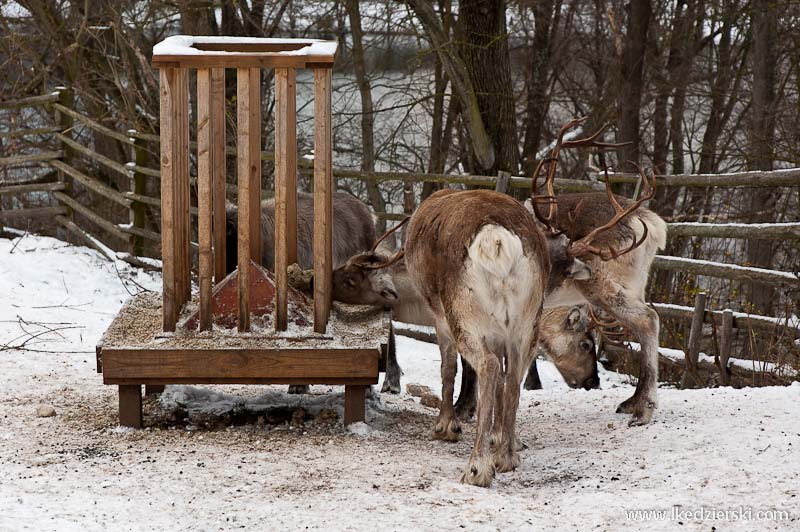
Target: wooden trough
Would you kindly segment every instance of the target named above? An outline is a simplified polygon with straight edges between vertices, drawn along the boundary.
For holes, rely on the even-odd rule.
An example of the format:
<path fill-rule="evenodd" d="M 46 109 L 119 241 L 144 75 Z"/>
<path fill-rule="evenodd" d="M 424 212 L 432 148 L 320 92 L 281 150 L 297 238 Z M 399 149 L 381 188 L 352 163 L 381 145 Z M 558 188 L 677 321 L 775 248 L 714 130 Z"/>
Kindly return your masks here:
<path fill-rule="evenodd" d="M 121 310 L 97 346 L 97 366 L 105 384 L 119 386 L 120 425 L 142 427 L 142 385 L 155 392 L 167 384 L 324 384 L 345 386 L 345 424 L 364 420 L 366 386 L 376 384 L 390 334 L 390 319 L 380 310 L 332 303 L 332 210 L 331 73 L 337 46 L 335 41 L 173 36 L 154 47 L 153 64 L 160 69 L 160 104 L 163 294 L 146 293 L 133 297 Z M 297 261 L 296 69 L 311 68 L 314 74 L 314 283 L 312 299 L 288 286 L 287 267 Z M 275 273 L 260 267 L 261 115 L 261 68 L 275 69 Z M 238 270 L 225 277 L 225 68 L 237 70 Z M 197 71 L 197 109 L 198 294 L 191 294 L 189 139 L 189 69 Z"/>

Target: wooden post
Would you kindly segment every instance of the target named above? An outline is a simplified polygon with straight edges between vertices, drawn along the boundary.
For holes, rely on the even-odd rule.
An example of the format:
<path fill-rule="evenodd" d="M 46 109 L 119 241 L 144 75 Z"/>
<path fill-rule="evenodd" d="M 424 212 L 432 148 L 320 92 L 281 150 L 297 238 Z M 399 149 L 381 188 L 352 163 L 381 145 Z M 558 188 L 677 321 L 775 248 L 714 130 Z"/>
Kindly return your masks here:
<path fill-rule="evenodd" d="M 178 79 L 178 89 L 177 94 L 179 101 L 176 111 L 176 150 L 173 156 L 179 171 L 175 174 L 176 180 L 176 189 L 180 198 L 180 208 L 177 213 L 177 223 L 179 230 L 180 258 L 179 262 L 180 272 L 180 303 L 177 311 L 179 315 L 182 306 L 191 299 L 191 261 L 190 232 L 191 222 L 190 205 L 189 158 L 190 154 L 189 133 L 189 96 L 188 69 L 180 68 L 177 73 Z"/>
<path fill-rule="evenodd" d="M 253 151 L 249 148 L 252 141 L 250 136 L 253 129 L 250 124 L 253 115 L 250 111 L 250 106 L 258 104 L 251 101 L 252 92 L 250 88 L 251 78 L 249 68 L 238 68 L 237 73 L 237 136 L 238 198 L 238 255 L 237 260 L 238 276 L 239 332 L 245 332 L 250 330 L 249 294 L 250 262 L 252 254 L 251 213 L 252 203 L 249 199 L 253 193 L 260 195 L 260 190 L 252 191 L 251 169 L 256 165 L 251 159 Z"/>
<path fill-rule="evenodd" d="M 143 424 L 142 415 L 142 404 L 141 385 L 119 385 L 119 425 L 127 427 L 142 428 Z"/>
<path fill-rule="evenodd" d="M 60 133 L 71 137 L 70 131 L 74 120 L 69 116 L 55 109 L 54 114 L 54 122 L 58 128 Z M 71 108 L 73 103 L 72 93 L 65 87 L 61 86 L 54 88 L 58 93 L 58 103 L 65 107 Z M 64 183 L 65 187 L 63 193 L 68 196 L 72 196 L 72 180 L 67 179 L 63 171 L 59 170 L 57 172 L 59 182 Z M 60 142 L 59 148 L 64 153 L 62 160 L 66 163 L 72 165 L 72 157 L 74 150 L 64 142 Z M 68 206 L 66 206 L 67 210 L 66 216 L 71 222 L 73 219 L 73 210 Z"/>
<path fill-rule="evenodd" d="M 261 68 L 249 68 L 249 83 L 250 99 L 248 124 L 249 128 L 249 143 L 247 147 L 249 151 L 249 161 L 250 195 L 247 199 L 250 203 L 249 215 L 250 235 L 250 259 L 261 265 L 262 249 L 260 221 L 261 217 L 261 83 Z"/>
<path fill-rule="evenodd" d="M 199 326 L 202 331 L 211 330 L 212 253 L 212 169 L 214 165 L 212 148 L 214 124 L 211 119 L 211 69 L 197 69 L 197 171 L 199 270 Z"/>
<path fill-rule="evenodd" d="M 497 178 L 495 185 L 495 191 L 506 194 L 510 180 L 511 174 L 510 172 L 499 170 Z"/>
<path fill-rule="evenodd" d="M 219 284 L 226 276 L 226 181 L 227 174 L 226 167 L 226 156 L 225 83 L 225 68 L 211 68 L 210 118 L 212 125 L 211 158 L 212 169 L 213 209 L 213 246 L 214 268 L 214 282 Z"/>
<path fill-rule="evenodd" d="M 681 381 L 681 388 L 695 388 L 700 386 L 701 384 L 698 372 L 698 362 L 700 347 L 707 295 L 705 292 L 699 292 L 696 296 L 694 310 L 687 349 L 684 372 Z"/>
<path fill-rule="evenodd" d="M 345 385 L 344 425 L 349 425 L 353 423 L 365 421 L 365 399 L 366 385 Z"/>
<path fill-rule="evenodd" d="M 131 128 L 127 133 L 132 144 L 131 151 L 131 162 L 140 168 L 146 166 L 146 161 L 147 153 L 145 147 L 146 141 L 135 137 L 137 131 Z M 129 221 L 132 227 L 138 229 L 144 229 L 145 223 L 145 204 L 135 199 L 131 201 L 129 212 Z M 146 188 L 147 176 L 139 171 L 134 170 L 129 173 L 130 177 L 130 191 L 139 196 L 146 196 Z M 131 235 L 130 240 L 130 251 L 135 256 L 140 256 L 143 254 L 144 240 L 141 235 Z"/>
<path fill-rule="evenodd" d="M 276 286 L 275 327 L 276 331 L 287 330 L 287 304 L 288 280 L 287 271 L 288 265 L 297 260 L 296 243 L 296 93 L 295 69 L 291 68 L 275 68 L 275 92 L 276 102 L 275 125 L 275 270 Z"/>
<path fill-rule="evenodd" d="M 732 351 L 733 335 L 733 312 L 729 309 L 724 309 L 722 317 L 722 327 L 720 341 L 719 365 L 721 381 L 722 385 L 726 386 L 730 385 L 730 372 L 728 366 L 728 362 Z"/>
<path fill-rule="evenodd" d="M 332 292 L 332 194 L 333 190 L 332 163 L 331 87 L 332 73 L 331 68 L 316 68 L 314 72 L 314 112 L 315 122 L 314 195 L 314 328 L 317 333 L 325 333 L 330 311 Z"/>
<path fill-rule="evenodd" d="M 175 220 L 177 207 L 176 184 L 177 163 L 173 156 L 176 152 L 176 139 L 175 130 L 177 118 L 175 109 L 178 104 L 177 68 L 161 68 L 160 73 L 160 102 L 161 194 L 162 229 L 162 272 L 163 288 L 162 325 L 165 332 L 175 331 L 178 304 L 177 283 L 178 268 L 176 263 L 177 255 L 177 244 Z"/>

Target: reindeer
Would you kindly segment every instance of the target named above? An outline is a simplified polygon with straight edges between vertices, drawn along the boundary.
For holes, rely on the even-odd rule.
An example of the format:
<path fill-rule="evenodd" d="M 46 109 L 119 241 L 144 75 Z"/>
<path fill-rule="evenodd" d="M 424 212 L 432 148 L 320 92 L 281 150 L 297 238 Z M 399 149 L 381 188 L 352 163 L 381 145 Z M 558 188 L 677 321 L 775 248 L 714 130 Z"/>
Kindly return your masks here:
<path fill-rule="evenodd" d="M 371 248 L 376 238 L 374 222 L 371 212 L 365 204 L 350 194 L 334 191 L 333 198 L 332 228 L 334 268 L 344 263 L 353 255 Z M 297 202 L 297 255 L 300 268 L 308 270 L 313 268 L 313 195 L 305 193 L 298 193 Z M 274 271 L 274 256 L 275 212 L 274 199 L 269 199 L 261 202 L 262 265 Z M 226 272 L 231 273 L 237 266 L 238 232 L 236 204 L 228 203 L 226 207 Z M 289 393 L 295 394 L 309 393 L 309 385 L 289 385 Z"/>
<path fill-rule="evenodd" d="M 371 248 L 376 238 L 373 217 L 368 207 L 352 195 L 336 191 L 333 195 L 333 226 L 332 231 L 334 268 L 345 263 L 349 257 Z M 303 269 L 313 269 L 313 195 L 305 193 L 298 193 L 297 202 L 297 254 L 299 266 Z M 261 211 L 262 265 L 270 270 L 274 269 L 274 241 L 275 219 L 274 199 L 269 199 L 261 202 Z M 228 274 L 236 268 L 238 242 L 237 231 L 237 206 L 229 202 L 226 206 L 226 269 Z"/>
<path fill-rule="evenodd" d="M 657 399 L 659 317 L 655 310 L 645 303 L 645 290 L 649 271 L 657 251 L 666 246 L 666 224 L 659 216 L 641 205 L 655 195 L 654 177 L 649 178 L 638 168 L 643 187 L 641 197 L 634 201 L 612 194 L 606 175 L 606 192 L 555 195 L 553 186 L 560 149 L 593 145 L 602 148 L 618 146 L 595 141 L 607 126 L 585 139 L 565 141 L 564 136 L 570 129 L 584 122 L 584 118 L 572 120 L 562 127 L 550 157 L 541 161 L 534 174 L 530 200 L 525 205 L 541 228 L 550 234 L 569 234 L 571 239 L 577 240 L 572 253 L 585 259 L 593 271 L 592 280 L 574 283 L 578 297 L 611 318 L 607 321 L 599 320 L 599 325 L 605 332 L 620 326 L 642 345 L 639 378 L 634 394 L 618 406 L 617 413 L 633 414 L 628 425 L 643 425 L 651 422 Z M 475 410 L 475 374 L 469 367 L 462 374 L 462 386 L 456 410 L 462 419 L 468 419 Z M 548 165 L 545 183 L 547 194 L 542 197 L 535 194 L 536 182 L 543 169 Z M 629 241 L 634 243 L 622 252 L 615 250 Z M 547 213 L 542 212 L 541 203 L 547 203 Z"/>
<path fill-rule="evenodd" d="M 434 326 L 434 319 L 421 295 L 410 279 L 403 259 L 381 270 L 372 267 L 385 262 L 390 255 L 376 243 L 372 250 L 354 256 L 333 272 L 333 299 L 347 303 L 379 306 L 392 309 L 393 320 L 424 326 Z M 544 310 L 540 322 L 539 351 L 543 352 L 552 361 L 569 386 L 591 389 L 599 386 L 593 325 L 587 304 L 573 307 L 560 307 Z M 402 373 L 395 354 L 390 350 L 382 388 L 382 392 L 401 393 L 400 378 Z M 535 358 L 528 371 L 524 387 L 529 390 L 542 389 Z M 475 385 L 472 378 L 467 385 Z"/>
<path fill-rule="evenodd" d="M 508 196 L 493 191 L 460 191 L 444 190 L 431 195 L 417 210 L 410 219 L 404 248 L 391 259 L 373 267 L 389 266 L 405 254 L 409 275 L 433 316 L 442 359 L 442 407 L 432 433 L 434 439 L 457 440 L 462 432 L 453 410 L 453 393 L 457 351 L 477 370 L 479 388 L 477 437 L 462 481 L 479 486 L 489 486 L 496 471 L 511 471 L 519 465 L 518 444 L 514 430 L 522 377 L 533 358 L 538 337 L 538 323 L 546 295 L 554 302 L 568 300 L 560 295 L 568 280 L 589 279 L 591 270 L 576 257 L 569 256 L 566 237 L 558 235 L 545 236 L 520 204 Z"/>

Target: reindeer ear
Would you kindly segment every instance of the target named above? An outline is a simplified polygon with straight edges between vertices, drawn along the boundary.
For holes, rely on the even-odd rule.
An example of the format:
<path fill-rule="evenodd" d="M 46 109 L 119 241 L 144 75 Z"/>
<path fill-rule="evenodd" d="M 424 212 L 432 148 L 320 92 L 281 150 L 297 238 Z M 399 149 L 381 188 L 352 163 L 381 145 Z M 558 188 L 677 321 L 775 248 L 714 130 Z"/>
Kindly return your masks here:
<path fill-rule="evenodd" d="M 567 272 L 566 277 L 576 280 L 587 280 L 591 279 L 592 275 L 592 271 L 589 265 L 578 259 L 574 259 L 572 265 L 568 268 Z"/>
<path fill-rule="evenodd" d="M 578 325 L 581 321 L 581 312 L 580 307 L 573 307 L 567 316 L 566 325 L 567 330 L 575 330 Z"/>

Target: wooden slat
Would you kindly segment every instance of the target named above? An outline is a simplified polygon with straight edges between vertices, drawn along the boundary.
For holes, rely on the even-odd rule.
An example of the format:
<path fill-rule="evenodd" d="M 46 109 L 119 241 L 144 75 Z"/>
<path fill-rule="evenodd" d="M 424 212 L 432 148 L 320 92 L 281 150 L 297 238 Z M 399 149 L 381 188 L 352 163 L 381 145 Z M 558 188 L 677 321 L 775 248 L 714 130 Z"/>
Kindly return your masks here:
<path fill-rule="evenodd" d="M 190 209 L 190 157 L 189 134 L 189 116 L 188 69 L 179 69 L 178 74 L 178 94 L 180 102 L 176 110 L 177 116 L 177 125 L 176 152 L 174 156 L 179 164 L 178 171 L 175 175 L 177 180 L 176 187 L 180 197 L 180 209 L 177 214 L 180 229 L 179 242 L 181 251 L 180 260 L 180 287 L 181 293 L 179 311 L 181 306 L 191 299 L 191 288 Z"/>
<path fill-rule="evenodd" d="M 210 117 L 211 94 L 211 69 L 198 69 L 197 74 L 197 138 L 198 148 L 197 152 L 198 212 L 199 274 L 199 328 L 204 331 L 211 329 L 212 255 L 212 182 L 213 154 L 212 149 L 214 125 Z"/>
<path fill-rule="evenodd" d="M 57 222 L 74 235 L 76 236 L 88 246 L 95 250 L 113 262 L 116 258 L 110 250 L 102 245 L 97 237 L 91 235 L 72 221 L 64 216 L 59 215 L 55 217 Z"/>
<path fill-rule="evenodd" d="M 250 87 L 250 71 L 246 69 L 237 69 L 237 142 L 238 220 L 238 254 L 237 261 L 238 273 L 239 331 L 249 331 L 250 323 L 249 285 L 250 281 L 249 263 L 251 255 L 251 236 L 249 230 L 249 225 L 251 202 L 246 200 L 251 196 L 251 187 L 250 169 L 253 163 L 250 159 L 251 153 L 249 148 L 251 128 L 249 123 L 251 118 L 250 105 L 255 103 L 250 101 L 251 94 Z"/>
<path fill-rule="evenodd" d="M 63 193 L 55 191 L 52 195 L 65 205 L 84 216 L 92 222 L 111 234 L 115 237 L 123 240 L 127 240 L 127 234 L 120 229 L 116 224 L 107 220 L 94 212 L 89 208 Z"/>
<path fill-rule="evenodd" d="M 132 384 L 157 385 L 184 384 L 242 384 L 265 385 L 275 384 L 326 385 L 356 385 L 360 384 L 365 385 L 377 384 L 378 376 L 367 378 L 350 378 L 316 377 L 294 378 L 285 377 L 275 378 L 266 377 L 204 378 L 193 377 L 189 378 L 170 377 L 166 378 L 161 377 L 147 378 L 104 378 L 103 383 L 107 385 Z"/>
<path fill-rule="evenodd" d="M 157 242 L 161 242 L 162 240 L 161 234 L 156 232 L 141 228 L 133 227 L 120 227 L 121 230 L 129 234 L 143 237 L 152 241 Z"/>
<path fill-rule="evenodd" d="M 314 300 L 314 327 L 316 332 L 325 332 L 330 311 L 332 295 L 332 202 L 333 180 L 332 176 L 331 69 L 316 69 L 314 73 L 315 83 L 315 147 L 314 170 Z"/>
<path fill-rule="evenodd" d="M 42 128 L 37 128 L 23 129 L 8 131 L 4 131 L 0 132 L 0 139 L 8 139 L 28 136 L 45 135 L 54 133 L 60 130 L 56 127 L 44 127 Z"/>
<path fill-rule="evenodd" d="M 163 304 L 162 310 L 163 328 L 165 332 L 174 332 L 178 313 L 177 309 L 176 278 L 176 244 L 175 223 L 176 197 L 175 184 L 176 162 L 173 158 L 176 137 L 174 133 L 176 116 L 174 110 L 176 105 L 177 69 L 160 69 L 160 109 L 161 185 L 162 229 L 161 234 L 162 254 Z"/>
<path fill-rule="evenodd" d="M 56 207 L 29 208 L 25 209 L 16 209 L 0 211 L 0 221 L 6 221 L 23 218 L 49 217 L 50 216 L 65 214 L 67 210 L 63 207 Z"/>
<path fill-rule="evenodd" d="M 90 190 L 124 207 L 129 208 L 131 204 L 131 200 L 127 198 L 124 194 L 97 180 L 83 173 L 60 160 L 51 160 L 48 164 L 68 175 Z"/>
<path fill-rule="evenodd" d="M 248 198 L 250 205 L 249 213 L 250 251 L 250 259 L 261 265 L 262 252 L 260 191 L 261 187 L 261 162 L 260 157 L 261 149 L 261 71 L 257 68 L 250 68 L 249 73 L 249 81 L 250 101 L 248 127 L 250 128 L 248 149 L 249 153 L 249 164 L 250 194 Z"/>
<path fill-rule="evenodd" d="M 211 72 L 210 117 L 212 124 L 211 164 L 213 199 L 213 243 L 214 265 L 214 282 L 219 283 L 226 277 L 226 209 L 225 205 L 226 197 L 226 132 L 225 109 L 225 68 L 213 68 Z"/>
<path fill-rule="evenodd" d="M 75 151 L 80 153 L 88 158 L 97 162 L 127 178 L 132 170 L 127 167 L 115 161 L 84 146 L 67 136 L 60 133 L 55 133 L 54 137 Z"/>
<path fill-rule="evenodd" d="M 91 129 L 125 144 L 132 145 L 133 141 L 128 135 L 111 129 L 98 123 L 91 119 L 67 107 L 58 103 L 53 103 L 52 105 L 53 109 L 70 117 Z"/>
<path fill-rule="evenodd" d="M 249 56 L 234 54 L 212 56 L 206 55 L 168 55 L 154 56 L 152 63 L 155 68 L 172 68 L 177 67 L 192 68 L 223 67 L 241 69 L 256 68 L 261 69 L 278 68 L 305 68 L 310 64 L 328 65 L 332 67 L 333 59 L 330 55 L 302 56 L 281 55 L 276 54 L 261 54 Z"/>
<path fill-rule="evenodd" d="M 24 107 L 29 107 L 47 104 L 58 100 L 58 92 L 54 92 L 48 94 L 12 100 L 0 101 L 0 109 L 14 109 Z"/>
<path fill-rule="evenodd" d="M 266 349 L 132 349 L 104 347 L 102 352 L 104 382 L 109 383 L 117 379 L 212 379 L 268 378 L 275 379 L 370 379 L 375 378 L 377 383 L 379 349 L 296 349 L 288 350 Z"/>
<path fill-rule="evenodd" d="M 279 68 L 275 70 L 275 220 L 275 276 L 276 282 L 275 331 L 283 331 L 287 329 L 288 279 L 287 270 L 290 251 L 288 228 L 290 194 L 296 193 L 296 184 L 294 192 L 290 189 L 295 181 L 296 165 L 296 116 L 295 93 L 295 70 Z"/>
<path fill-rule="evenodd" d="M 63 157 L 64 151 L 46 151 L 38 153 L 26 155 L 14 156 L 4 158 L 0 158 L 0 167 L 13 166 L 21 165 L 35 162 L 48 161 L 62 157 Z"/>
<path fill-rule="evenodd" d="M 769 285 L 800 288 L 800 275 L 790 272 L 777 271 L 751 267 L 747 267 L 679 257 L 656 255 L 652 266 L 657 269 L 679 271 L 708 277 L 757 282 Z"/>
<path fill-rule="evenodd" d="M 61 182 L 48 182 L 46 183 L 35 183 L 19 185 L 9 185 L 0 187 L 0 195 L 4 195 L 21 194 L 37 192 L 59 191 L 65 189 L 66 185 Z"/>

